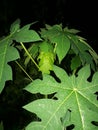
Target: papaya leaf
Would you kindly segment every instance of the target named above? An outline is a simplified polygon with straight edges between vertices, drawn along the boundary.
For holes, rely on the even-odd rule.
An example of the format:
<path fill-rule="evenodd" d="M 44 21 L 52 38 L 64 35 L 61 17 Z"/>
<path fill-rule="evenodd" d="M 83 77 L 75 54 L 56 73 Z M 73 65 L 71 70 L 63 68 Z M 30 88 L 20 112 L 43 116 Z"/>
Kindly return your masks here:
<path fill-rule="evenodd" d="M 63 28 L 61 24 L 59 25 L 54 25 L 52 26 L 46 25 L 46 28 L 45 29 L 41 29 L 41 36 L 42 38 L 50 40 L 50 42 L 55 43 L 55 50 L 59 60 L 59 63 L 61 63 L 61 62 L 68 52 L 69 52 L 70 48 L 71 46 L 71 48 L 74 52 L 75 54 L 80 56 L 80 59 L 82 63 L 82 65 L 88 64 L 87 58 L 84 57 L 87 57 L 89 54 L 89 64 L 90 64 L 92 69 L 95 71 L 96 69 L 95 64 L 98 65 L 98 57 L 96 57 L 96 53 L 93 49 L 86 41 L 86 39 L 80 36 L 77 35 L 75 35 L 81 31 L 74 29 L 70 29 L 67 27 Z M 89 53 L 85 53 L 87 51 Z M 81 57 L 82 54 L 82 59 Z M 85 54 L 84 56 L 84 52 Z M 91 56 L 91 60 L 90 58 Z"/>
<path fill-rule="evenodd" d="M 40 36 L 38 35 L 36 31 L 29 29 L 30 27 L 33 23 L 29 24 L 28 24 L 22 27 L 21 29 L 17 30 L 17 32 L 13 35 L 13 39 L 17 41 L 18 42 L 33 42 L 41 40 Z"/>
<path fill-rule="evenodd" d="M 62 31 L 62 27 L 59 25 L 53 25 L 55 26 L 51 27 L 47 30 L 42 30 L 41 35 L 42 37 L 50 40 L 51 42 L 56 44 L 56 53 L 58 57 L 59 61 L 60 64 L 61 62 L 66 55 L 70 48 L 70 41 L 66 36 L 64 32 Z"/>
<path fill-rule="evenodd" d="M 6 38 L 1 41 L 0 42 L 0 93 L 1 93 L 4 87 L 5 83 L 5 81 L 10 80 L 12 80 L 12 72 L 11 68 L 8 64 L 8 62 L 13 61 L 19 58 L 19 54 L 16 48 L 15 48 L 11 46 L 10 46 L 12 42 L 9 37 L 9 39 L 8 39 Z"/>
<path fill-rule="evenodd" d="M 39 93 L 47 95 L 48 94 L 56 93 L 54 96 L 56 97 L 56 101 L 55 99 L 42 99 L 36 100 L 24 106 L 25 109 L 29 111 L 37 114 L 37 116 L 42 120 L 40 121 L 35 121 L 30 123 L 26 128 L 26 130 L 40 130 L 38 129 L 45 130 L 62 130 L 70 124 L 70 125 L 74 124 L 74 130 L 97 130 L 98 128 L 97 126 L 92 124 L 93 120 L 94 121 L 98 122 L 98 102 L 96 98 L 95 92 L 98 91 L 98 72 L 95 73 L 92 78 L 91 83 L 88 79 L 90 75 L 90 67 L 91 66 L 87 65 L 80 69 L 77 76 L 74 75 L 68 76 L 66 72 L 62 69 L 56 66 L 54 66 L 54 71 L 57 78 L 50 75 L 44 74 L 42 80 L 38 79 L 35 80 L 24 89 L 31 93 Z M 58 83 L 58 77 L 60 81 Z M 68 109 L 70 111 L 67 113 Z"/>
<path fill-rule="evenodd" d="M 98 61 L 94 56 L 89 53 L 89 52 L 93 52 L 92 51 L 94 52 L 95 55 L 95 53 L 91 47 L 91 46 L 84 41 L 81 37 L 75 36 L 70 34 L 69 37 L 70 35 L 71 43 L 71 49 L 77 54 L 75 55 L 79 55 L 81 61 L 83 66 L 86 64 L 90 64 L 92 69 L 95 71 L 95 62 L 97 61 L 98 63 Z M 98 64 L 97 62 L 96 64 Z"/>

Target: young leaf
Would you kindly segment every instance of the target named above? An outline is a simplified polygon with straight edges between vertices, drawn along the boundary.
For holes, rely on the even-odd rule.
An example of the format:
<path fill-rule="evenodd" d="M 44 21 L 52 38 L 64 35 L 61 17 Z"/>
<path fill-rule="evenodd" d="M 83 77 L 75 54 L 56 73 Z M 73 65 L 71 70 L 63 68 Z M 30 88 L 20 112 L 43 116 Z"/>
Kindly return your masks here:
<path fill-rule="evenodd" d="M 9 39 L 11 38 L 7 39 L 6 38 L 1 41 L 0 42 L 0 93 L 1 93 L 4 87 L 5 83 L 5 81 L 10 80 L 12 80 L 12 72 L 11 68 L 8 64 L 8 62 L 15 60 L 19 58 L 19 54 L 18 51 L 13 47 L 9 45 L 13 42 Z"/>
<path fill-rule="evenodd" d="M 53 45 L 49 42 L 48 41 L 44 41 L 40 43 L 39 46 L 39 55 L 37 59 L 38 59 L 39 66 L 39 70 L 43 73 L 49 74 L 51 69 L 52 71 L 53 69 L 53 67 L 55 56 L 53 49 Z"/>
<path fill-rule="evenodd" d="M 36 113 L 41 120 L 40 122 L 32 122 L 27 126 L 26 130 L 33 130 L 31 129 L 37 130 L 41 129 L 42 130 L 60 130 L 64 129 L 64 125 L 66 126 L 65 120 L 69 122 L 66 124 L 73 124 L 74 126 L 74 130 L 97 130 L 98 128 L 98 127 L 92 124 L 92 121 L 97 121 L 98 123 L 98 102 L 94 93 L 97 91 L 98 91 L 98 72 L 96 72 L 93 76 L 92 80 L 90 83 L 87 79 L 89 78 L 90 74 L 90 67 L 91 66 L 87 65 L 81 69 L 78 73 L 78 76 L 72 75 L 73 76 L 68 76 L 66 72 L 62 69 L 56 66 L 54 67 L 54 71 L 57 77 L 59 78 L 60 82 L 57 82 L 55 78 L 49 75 L 44 74 L 43 76 L 43 80 L 38 79 L 29 84 L 25 89 L 31 93 L 39 93 L 47 95 L 48 94 L 57 93 L 54 95 L 57 99 L 58 100 L 48 99 L 40 99 L 30 103 L 23 107 L 27 110 L 31 112 Z M 70 115 L 64 117 L 65 113 L 69 110 L 71 111 Z M 61 118 L 62 120 L 63 118 L 63 124 L 62 122 Z"/>
<path fill-rule="evenodd" d="M 48 53 L 44 52 L 41 52 L 38 57 L 39 63 L 39 69 L 44 75 L 44 73 L 49 74 L 50 74 L 50 70 L 53 70 L 54 58 L 54 54 L 51 52 L 46 52 Z"/>

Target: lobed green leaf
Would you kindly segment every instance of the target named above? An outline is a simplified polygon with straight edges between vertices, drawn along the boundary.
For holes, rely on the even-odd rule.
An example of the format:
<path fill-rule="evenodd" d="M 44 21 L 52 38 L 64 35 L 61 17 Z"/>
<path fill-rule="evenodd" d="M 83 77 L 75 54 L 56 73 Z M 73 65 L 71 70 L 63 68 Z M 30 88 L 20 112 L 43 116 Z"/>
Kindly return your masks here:
<path fill-rule="evenodd" d="M 15 60 L 19 58 L 19 54 L 17 50 L 15 49 L 17 48 L 15 48 L 11 46 L 10 46 L 12 42 L 9 37 L 9 39 L 8 39 L 6 38 L 1 41 L 0 42 L 0 93 L 1 93 L 4 87 L 6 81 L 8 80 L 12 80 L 12 72 L 11 68 L 8 64 L 8 62 Z"/>
<path fill-rule="evenodd" d="M 40 122 L 32 122 L 27 126 L 26 130 L 33 130 L 31 129 L 37 130 L 41 129 L 42 130 L 52 130 L 52 129 L 56 130 L 60 130 L 64 129 L 67 125 L 74 125 L 74 130 L 97 130 L 98 128 L 98 127 L 94 125 L 90 122 L 94 121 L 98 121 L 98 102 L 94 93 L 98 90 L 98 72 L 94 74 L 91 82 L 87 81 L 90 75 L 90 67 L 91 66 L 87 65 L 84 67 L 79 71 L 77 76 L 73 75 L 72 76 L 68 76 L 66 72 L 62 69 L 56 66 L 54 66 L 54 71 L 57 77 L 59 78 L 60 82 L 56 81 L 56 78 L 53 77 L 49 75 L 43 75 L 43 80 L 38 79 L 29 84 L 25 89 L 31 93 L 39 93 L 47 95 L 48 94 L 57 93 L 54 95 L 57 99 L 58 100 L 50 99 L 40 99 L 30 103 L 24 106 L 25 109 L 31 112 L 36 113 L 41 120 Z M 70 115 L 69 115 L 65 113 L 69 110 L 70 111 Z"/>
<path fill-rule="evenodd" d="M 32 24 L 28 24 L 24 26 L 20 29 L 13 35 L 13 39 L 17 41 L 18 42 L 31 42 L 40 41 L 41 39 L 39 35 L 38 35 L 36 31 L 32 30 L 29 29 Z"/>

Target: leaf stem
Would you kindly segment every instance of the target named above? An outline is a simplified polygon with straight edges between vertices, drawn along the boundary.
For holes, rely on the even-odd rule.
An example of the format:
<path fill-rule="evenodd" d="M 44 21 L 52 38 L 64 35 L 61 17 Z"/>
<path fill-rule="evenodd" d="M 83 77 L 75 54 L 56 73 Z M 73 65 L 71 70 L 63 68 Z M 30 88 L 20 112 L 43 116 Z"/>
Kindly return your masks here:
<path fill-rule="evenodd" d="M 74 70 L 73 70 L 72 74 L 76 75 L 75 74 L 77 70 L 78 69 L 76 69 Z"/>
<path fill-rule="evenodd" d="M 48 99 L 48 95 L 45 95 L 45 99 Z"/>
<path fill-rule="evenodd" d="M 26 53 L 35 65 L 39 70 L 39 67 L 35 61 L 29 53 L 28 51 L 22 42 L 20 42 L 21 46 L 22 46 Z"/>
<path fill-rule="evenodd" d="M 16 63 L 27 76 L 32 82 L 33 80 L 30 76 L 20 64 L 16 61 L 15 60 Z"/>

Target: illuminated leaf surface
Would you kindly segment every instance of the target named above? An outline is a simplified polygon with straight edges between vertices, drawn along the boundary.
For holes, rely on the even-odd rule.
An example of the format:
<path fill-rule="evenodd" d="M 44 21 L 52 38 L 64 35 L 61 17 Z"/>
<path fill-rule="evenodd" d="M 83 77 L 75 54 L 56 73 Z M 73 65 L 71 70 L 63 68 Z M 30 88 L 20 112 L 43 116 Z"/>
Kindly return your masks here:
<path fill-rule="evenodd" d="M 17 48 L 15 48 L 11 46 L 10 47 L 11 42 L 10 39 L 2 39 L 4 40 L 0 41 L 0 91 L 1 93 L 3 89 L 5 84 L 5 81 L 10 80 L 12 80 L 12 72 L 11 68 L 8 64 L 8 62 L 15 60 L 19 58 L 19 54 L 17 50 L 15 49 Z"/>
<path fill-rule="evenodd" d="M 83 68 L 78 72 L 78 76 L 72 75 L 73 76 L 68 76 L 66 72 L 62 69 L 58 67 L 54 66 L 54 71 L 56 75 L 59 79 L 60 80 L 59 82 L 51 76 L 46 74 L 43 76 L 43 80 L 38 79 L 34 81 L 25 88 L 25 89 L 31 93 L 35 93 L 48 94 L 57 93 L 54 95 L 57 99 L 58 100 L 50 99 L 40 99 L 30 103 L 23 107 L 26 109 L 31 112 L 38 114 L 36 115 L 42 120 L 39 122 L 32 122 L 27 126 L 26 130 L 52 130 L 63 130 L 66 125 L 70 125 L 73 124 L 74 126 L 74 130 L 97 130 L 98 128 L 98 127 L 94 125 L 90 122 L 95 121 L 97 121 L 98 123 L 98 102 L 96 99 L 96 95 L 94 94 L 97 90 L 98 92 L 98 72 L 96 72 L 93 76 L 92 80 L 90 83 L 87 79 L 89 78 L 90 74 L 90 67 L 88 66 L 86 66 Z M 66 114 L 69 109 L 70 113 L 70 116 L 66 116 Z M 63 119 L 63 124 L 61 120 L 61 119 Z M 65 118 L 65 122 L 64 120 Z"/>
<path fill-rule="evenodd" d="M 13 39 L 17 41 L 18 42 L 34 42 L 42 39 L 40 37 L 36 32 L 37 31 L 31 30 L 29 29 L 32 24 L 28 24 L 24 26 L 20 29 L 18 30 L 17 31 L 13 36 Z"/>

